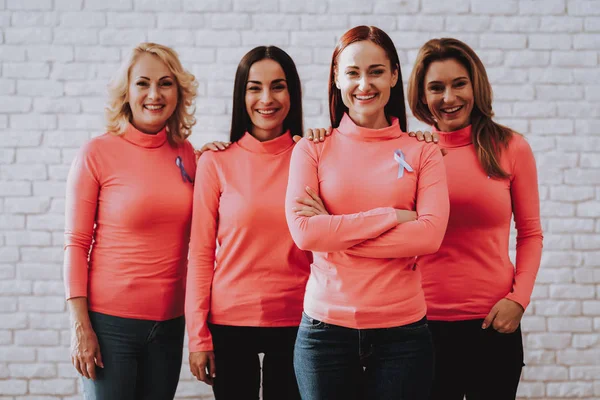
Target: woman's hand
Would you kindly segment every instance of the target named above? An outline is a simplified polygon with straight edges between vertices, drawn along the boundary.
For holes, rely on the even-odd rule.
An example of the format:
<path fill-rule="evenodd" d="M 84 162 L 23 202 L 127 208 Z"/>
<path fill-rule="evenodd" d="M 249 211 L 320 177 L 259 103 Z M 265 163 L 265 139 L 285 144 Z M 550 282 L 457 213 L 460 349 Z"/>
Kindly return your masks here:
<path fill-rule="evenodd" d="M 423 131 L 418 131 L 414 132 L 412 131 L 407 134 L 412 137 L 416 137 L 418 141 L 422 141 L 438 143 L 439 141 L 439 135 L 437 132 Z"/>
<path fill-rule="evenodd" d="M 331 126 L 327 128 L 310 128 L 306 130 L 305 137 L 309 140 L 313 140 L 315 143 L 324 141 L 326 137 L 330 135 L 332 130 Z"/>
<path fill-rule="evenodd" d="M 195 150 L 194 153 L 196 157 L 196 160 L 198 160 L 202 153 L 208 150 L 215 151 L 222 151 L 227 149 L 231 144 L 231 142 L 214 141 L 212 142 L 207 143 L 199 150 Z"/>
<path fill-rule="evenodd" d="M 71 361 L 78 373 L 83 376 L 90 379 L 96 379 L 96 367 L 104 368 L 99 345 L 97 337 L 90 322 L 86 297 L 76 297 L 68 300 L 67 305 L 69 311 L 71 323 Z"/>
<path fill-rule="evenodd" d="M 439 141 L 439 135 L 437 132 L 423 131 L 418 131 L 414 132 L 412 131 L 407 134 L 412 137 L 416 137 L 418 141 L 423 141 L 436 143 L 436 145 Z M 441 148 L 441 152 L 444 157 L 447 153 L 447 149 L 443 148 Z"/>
<path fill-rule="evenodd" d="M 216 377 L 215 356 L 213 351 L 200 351 L 198 352 L 190 352 L 189 357 L 189 364 L 191 373 L 200 381 L 202 381 L 211 386 L 214 384 L 214 378 Z"/>
<path fill-rule="evenodd" d="M 504 298 L 495 304 L 491 311 L 486 317 L 482 325 L 482 329 L 486 329 L 491 326 L 497 331 L 501 333 L 511 333 L 515 331 L 519 325 L 524 313 L 523 307 L 515 301 Z"/>
<path fill-rule="evenodd" d="M 396 216 L 398 221 L 398 225 L 406 222 L 416 221 L 417 219 L 417 214 L 415 211 L 409 210 L 404 210 L 396 209 Z"/>
<path fill-rule="evenodd" d="M 73 325 L 71 335 L 71 359 L 74 366 L 79 374 L 89 379 L 96 380 L 96 366 L 103 368 L 103 364 L 99 345 L 97 337 L 90 324 L 75 322 Z"/>
<path fill-rule="evenodd" d="M 296 202 L 300 205 L 292 209 L 296 214 L 300 216 L 311 217 L 317 215 L 329 215 L 329 214 L 325 207 L 323 202 L 314 190 L 309 187 L 304 188 L 310 197 L 308 198 L 296 198 Z"/>

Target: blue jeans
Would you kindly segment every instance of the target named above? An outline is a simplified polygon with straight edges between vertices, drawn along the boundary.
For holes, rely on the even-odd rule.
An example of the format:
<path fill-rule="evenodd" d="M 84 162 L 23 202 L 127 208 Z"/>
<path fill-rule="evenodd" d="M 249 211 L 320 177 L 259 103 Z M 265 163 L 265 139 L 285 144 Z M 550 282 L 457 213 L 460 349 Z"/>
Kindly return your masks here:
<path fill-rule="evenodd" d="M 425 318 L 417 322 L 399 327 L 372 329 L 353 329 L 325 323 L 303 314 L 295 346 L 294 367 L 302 399 L 307 400 L 352 400 L 356 399 L 399 400 L 426 400 L 429 396 L 434 364 L 431 336 Z"/>
<path fill-rule="evenodd" d="M 89 312 L 92 326 L 98 338 L 104 368 L 97 367 L 97 380 L 82 378 L 85 400 L 173 400 L 177 386 L 181 367 L 185 321 L 183 316 L 165 321 L 155 321 L 124 318 L 93 312 Z"/>

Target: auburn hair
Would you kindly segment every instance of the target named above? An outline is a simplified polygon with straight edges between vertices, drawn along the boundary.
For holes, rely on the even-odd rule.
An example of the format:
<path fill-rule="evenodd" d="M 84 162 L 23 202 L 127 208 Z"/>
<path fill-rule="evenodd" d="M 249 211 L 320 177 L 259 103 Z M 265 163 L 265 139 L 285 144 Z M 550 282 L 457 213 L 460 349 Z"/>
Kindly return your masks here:
<path fill-rule="evenodd" d="M 329 106 L 331 127 L 338 127 L 343 115 L 348 112 L 348 108 L 344 105 L 341 94 L 341 90 L 336 87 L 337 60 L 342 51 L 348 46 L 356 42 L 368 40 L 382 48 L 390 61 L 392 71 L 398 71 L 398 79 L 396 85 L 391 88 L 389 100 L 384 109 L 387 119 L 391 116 L 398 118 L 401 131 L 407 132 L 407 125 L 406 110 L 403 85 L 399 58 L 393 42 L 389 36 L 382 30 L 374 26 L 365 26 L 363 25 L 354 27 L 342 35 L 335 48 L 332 57 L 329 78 Z"/>
<path fill-rule="evenodd" d="M 492 121 L 494 114 L 492 107 L 493 92 L 484 66 L 477 54 L 465 43 L 453 38 L 431 39 L 420 48 L 408 85 L 408 102 L 414 116 L 419 120 L 430 125 L 438 127 L 436 122 L 424 100 L 425 96 L 425 76 L 432 62 L 441 61 L 452 59 L 457 61 L 467 70 L 473 88 L 474 106 L 471 114 L 472 136 L 472 141 L 482 168 L 489 176 L 499 178 L 506 178 L 510 175 L 500 166 L 500 156 L 502 151 L 506 149 L 513 134 L 512 129 Z"/>

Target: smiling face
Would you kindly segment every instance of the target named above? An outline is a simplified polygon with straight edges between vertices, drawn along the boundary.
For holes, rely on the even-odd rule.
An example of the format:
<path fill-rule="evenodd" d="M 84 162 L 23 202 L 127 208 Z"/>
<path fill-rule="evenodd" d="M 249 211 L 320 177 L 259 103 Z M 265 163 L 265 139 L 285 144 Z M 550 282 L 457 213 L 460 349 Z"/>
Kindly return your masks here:
<path fill-rule="evenodd" d="M 357 125 L 372 128 L 380 128 L 388 125 L 385 115 L 385 107 L 390 98 L 391 88 L 395 86 L 398 80 L 398 70 L 392 67 L 389 59 L 384 49 L 376 44 L 368 40 L 364 40 L 350 44 L 339 54 L 336 64 L 336 86 L 341 92 L 342 101 L 349 111 L 349 115 Z"/>
<path fill-rule="evenodd" d="M 261 141 L 271 140 L 279 136 L 283 133 L 283 125 L 290 109 L 290 98 L 285 74 L 280 64 L 271 59 L 264 59 L 254 63 L 250 68 L 246 88 L 245 100 L 246 110 L 252 123 L 252 135 Z"/>
<path fill-rule="evenodd" d="M 154 55 L 147 53 L 141 55 L 131 68 L 129 76 L 129 82 L 127 99 L 132 112 L 132 125 L 142 132 L 150 134 L 157 133 L 162 129 L 177 107 L 178 95 L 178 88 L 174 76 L 164 62 Z"/>
<path fill-rule="evenodd" d="M 447 60 L 431 62 L 426 72 L 424 82 L 424 95 L 421 100 L 426 104 L 430 112 L 436 121 L 438 129 L 442 131 L 450 132 L 458 130 L 468 126 L 471 122 L 471 115 L 474 104 L 473 86 L 467 70 L 461 63 L 454 59 L 447 59 Z"/>

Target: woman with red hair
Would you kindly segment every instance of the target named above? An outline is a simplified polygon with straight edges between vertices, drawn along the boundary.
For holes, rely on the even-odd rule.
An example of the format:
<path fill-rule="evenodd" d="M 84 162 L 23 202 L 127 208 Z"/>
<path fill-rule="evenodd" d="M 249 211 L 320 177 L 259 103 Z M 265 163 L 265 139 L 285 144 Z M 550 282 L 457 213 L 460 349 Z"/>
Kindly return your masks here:
<path fill-rule="evenodd" d="M 426 309 L 419 270 L 415 269 L 414 256 L 437 252 L 445 231 L 449 210 L 445 171 L 441 153 L 437 147 L 412 139 L 406 133 L 406 114 L 399 59 L 393 43 L 387 34 L 376 27 L 358 26 L 343 34 L 333 54 L 329 82 L 330 119 L 334 130 L 325 142 L 317 144 L 303 139 L 293 149 L 286 199 L 286 215 L 291 234 L 299 248 L 312 251 L 314 257 L 304 299 L 304 312 L 296 340 L 294 365 L 302 399 L 356 399 L 360 398 L 424 400 L 428 398 L 433 372 L 433 349 L 425 315 Z"/>

